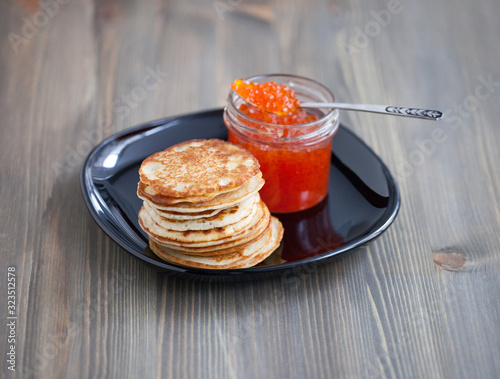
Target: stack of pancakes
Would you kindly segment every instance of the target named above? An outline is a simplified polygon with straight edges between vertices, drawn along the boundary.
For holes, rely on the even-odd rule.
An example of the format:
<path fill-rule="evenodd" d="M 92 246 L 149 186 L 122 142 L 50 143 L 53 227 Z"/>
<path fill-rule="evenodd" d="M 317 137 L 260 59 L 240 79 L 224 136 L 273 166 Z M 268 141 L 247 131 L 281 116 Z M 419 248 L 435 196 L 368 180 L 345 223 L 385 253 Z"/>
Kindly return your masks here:
<path fill-rule="evenodd" d="M 258 161 L 248 151 L 237 145 L 217 139 L 186 141 L 154 154 L 143 161 L 139 173 L 138 195 L 144 202 L 139 214 L 139 222 L 144 231 L 149 235 L 150 248 L 161 259 L 181 266 L 214 269 L 227 269 L 251 267 L 264 260 L 279 246 L 283 233 L 283 227 L 277 218 L 271 216 L 267 207 L 261 200 L 258 192 L 264 183 Z"/>

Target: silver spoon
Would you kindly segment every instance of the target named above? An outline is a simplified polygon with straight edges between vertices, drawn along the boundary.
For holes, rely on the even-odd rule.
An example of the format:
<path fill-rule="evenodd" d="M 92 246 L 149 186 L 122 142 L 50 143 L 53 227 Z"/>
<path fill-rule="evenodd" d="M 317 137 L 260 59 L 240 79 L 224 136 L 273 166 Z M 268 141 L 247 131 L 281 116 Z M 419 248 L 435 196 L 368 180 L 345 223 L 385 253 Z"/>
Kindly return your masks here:
<path fill-rule="evenodd" d="M 443 115 L 441 111 L 416 108 L 393 106 L 362 104 L 336 103 L 318 103 L 309 102 L 301 104 L 300 108 L 329 108 L 347 110 L 368 112 L 408 117 L 418 118 L 436 121 L 442 119 Z"/>

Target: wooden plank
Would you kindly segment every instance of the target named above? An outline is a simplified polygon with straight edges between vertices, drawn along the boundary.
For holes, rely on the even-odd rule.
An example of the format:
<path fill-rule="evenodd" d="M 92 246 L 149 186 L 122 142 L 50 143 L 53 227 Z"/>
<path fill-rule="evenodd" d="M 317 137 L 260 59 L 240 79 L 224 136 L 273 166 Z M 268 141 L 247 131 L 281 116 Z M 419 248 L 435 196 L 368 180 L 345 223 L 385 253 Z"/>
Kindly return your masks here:
<path fill-rule="evenodd" d="M 16 344 L 16 377 L 111 377 L 302 378 L 306 377 L 379 378 L 494 378 L 500 376 L 500 306 L 496 299 L 500 290 L 500 193 L 498 107 L 500 97 L 499 2 L 492 0 L 370 2 L 304 1 L 126 1 L 54 0 L 43 3 L 15 0 L 0 3 L 0 185 L 2 289 L 7 282 L 7 267 L 16 266 L 17 299 Z M 190 281 L 176 276 L 160 274 L 129 256 L 109 239 L 92 220 L 79 193 L 79 168 L 90 149 L 110 134 L 152 119 L 223 106 L 232 79 L 268 72 L 285 72 L 312 77 L 331 87 L 340 101 L 416 106 L 447 110 L 446 119 L 437 123 L 342 111 L 342 120 L 378 153 L 398 179 L 403 205 L 394 225 L 372 244 L 317 267 L 306 267 L 280 278 L 234 283 Z M 0 356 L 8 354 L 6 327 L 1 332 Z M 9 372 L 4 360 L 1 373 Z"/>

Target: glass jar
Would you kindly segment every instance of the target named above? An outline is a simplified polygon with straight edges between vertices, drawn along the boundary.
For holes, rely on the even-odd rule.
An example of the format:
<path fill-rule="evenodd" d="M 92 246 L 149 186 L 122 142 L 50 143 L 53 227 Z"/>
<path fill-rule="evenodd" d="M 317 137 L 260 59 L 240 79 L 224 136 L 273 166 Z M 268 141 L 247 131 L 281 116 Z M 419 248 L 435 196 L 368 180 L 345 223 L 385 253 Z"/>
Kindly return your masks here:
<path fill-rule="evenodd" d="M 259 161 L 265 184 L 259 193 L 271 212 L 280 213 L 294 212 L 310 208 L 323 200 L 328 191 L 332 138 L 339 126 L 339 112 L 328 108 L 301 110 L 309 115 L 315 115 L 317 120 L 305 123 L 286 125 L 282 124 L 278 116 L 276 123 L 270 123 L 253 118 L 251 112 L 242 113 L 242 106 L 248 108 L 244 100 L 235 92 L 231 91 L 228 98 L 228 103 L 224 111 L 224 121 L 229 133 L 228 141 L 241 145 L 251 152 Z M 334 102 L 334 96 L 328 89 L 319 83 L 310 79 L 291 75 L 273 74 L 252 77 L 244 80 L 256 83 L 275 82 L 281 85 L 287 85 L 294 91 L 301 102 Z"/>

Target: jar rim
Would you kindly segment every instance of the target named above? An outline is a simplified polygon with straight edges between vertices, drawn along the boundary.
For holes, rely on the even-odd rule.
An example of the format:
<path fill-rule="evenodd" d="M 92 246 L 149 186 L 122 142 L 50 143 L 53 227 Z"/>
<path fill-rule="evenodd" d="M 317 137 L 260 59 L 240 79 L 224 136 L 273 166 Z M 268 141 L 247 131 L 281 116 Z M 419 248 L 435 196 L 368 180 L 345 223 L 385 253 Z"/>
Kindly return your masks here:
<path fill-rule="evenodd" d="M 228 98 L 228 101 L 231 106 L 237 113 L 241 117 L 251 122 L 257 122 L 264 126 L 285 128 L 290 129 L 306 127 L 310 127 L 320 123 L 331 117 L 334 117 L 335 113 L 338 115 L 338 110 L 333 108 L 316 120 L 306 123 L 289 125 L 268 123 L 264 121 L 256 120 L 253 118 L 240 111 L 234 102 L 235 97 L 241 97 L 231 88 Z M 262 74 L 243 79 L 244 81 L 252 81 L 270 78 L 275 77 L 273 78 L 280 77 L 305 81 L 317 86 L 331 97 L 331 102 L 335 101 L 334 95 L 330 89 L 317 81 L 306 77 L 289 74 Z"/>

